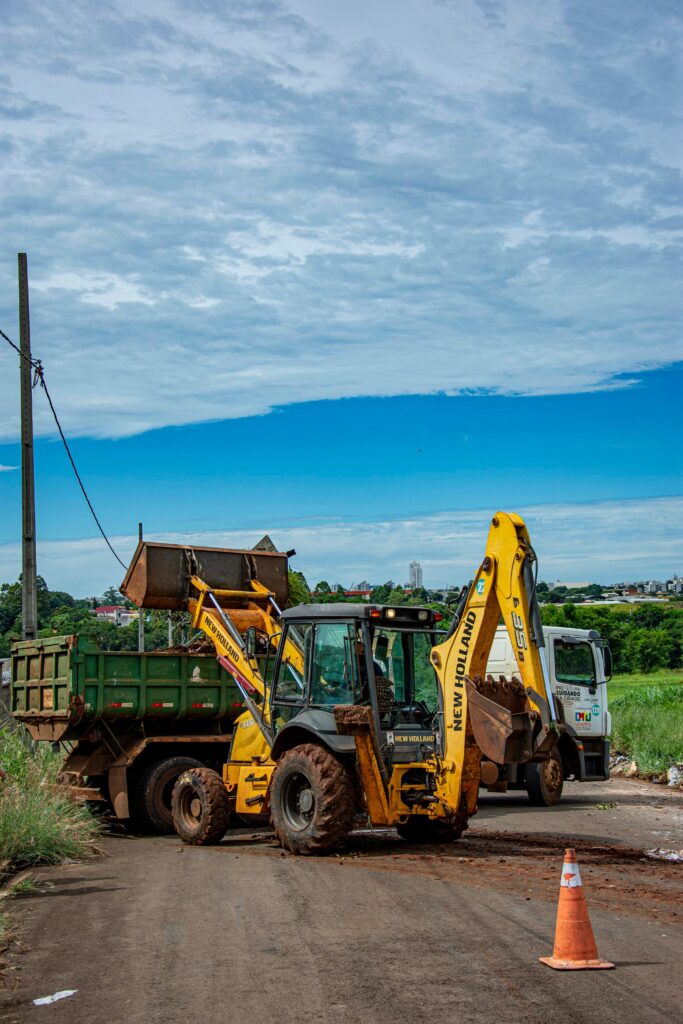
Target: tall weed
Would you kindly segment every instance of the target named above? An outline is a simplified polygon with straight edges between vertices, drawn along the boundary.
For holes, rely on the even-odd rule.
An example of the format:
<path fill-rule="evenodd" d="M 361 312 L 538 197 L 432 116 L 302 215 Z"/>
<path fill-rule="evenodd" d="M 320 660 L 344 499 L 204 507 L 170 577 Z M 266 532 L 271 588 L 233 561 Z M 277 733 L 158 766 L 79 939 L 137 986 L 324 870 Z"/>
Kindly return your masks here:
<path fill-rule="evenodd" d="M 18 733 L 2 730 L 0 734 L 0 762 L 6 773 L 5 781 L 0 781 L 0 874 L 8 874 L 19 868 L 40 864 L 54 864 L 68 858 L 77 859 L 91 855 L 101 828 L 85 807 L 75 804 L 56 783 L 60 760 L 44 744 L 34 753 L 24 745 Z"/>
<path fill-rule="evenodd" d="M 673 764 L 683 762 L 683 685 L 672 685 L 635 687 L 611 702 L 610 709 L 612 716 L 612 743 L 614 751 L 629 754 L 642 770 L 656 772 L 664 771 Z"/>

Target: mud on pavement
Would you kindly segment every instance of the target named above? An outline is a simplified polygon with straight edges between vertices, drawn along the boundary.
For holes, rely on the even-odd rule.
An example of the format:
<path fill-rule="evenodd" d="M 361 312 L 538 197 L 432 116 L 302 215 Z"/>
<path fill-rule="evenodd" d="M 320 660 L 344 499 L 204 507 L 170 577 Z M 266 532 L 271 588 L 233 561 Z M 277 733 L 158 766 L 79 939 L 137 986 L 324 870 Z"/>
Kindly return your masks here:
<path fill-rule="evenodd" d="M 365 866 L 410 874 L 420 874 L 444 881 L 506 893 L 512 891 L 529 898 L 557 901 L 560 874 L 565 847 L 576 849 L 586 893 L 592 907 L 673 923 L 680 922 L 683 917 L 683 864 L 651 859 L 640 849 L 578 839 L 573 835 L 545 835 L 477 830 L 473 828 L 453 846 L 433 845 L 407 851 L 402 843 L 390 836 L 355 836 L 352 847 L 338 858 L 342 865 L 361 868 Z"/>

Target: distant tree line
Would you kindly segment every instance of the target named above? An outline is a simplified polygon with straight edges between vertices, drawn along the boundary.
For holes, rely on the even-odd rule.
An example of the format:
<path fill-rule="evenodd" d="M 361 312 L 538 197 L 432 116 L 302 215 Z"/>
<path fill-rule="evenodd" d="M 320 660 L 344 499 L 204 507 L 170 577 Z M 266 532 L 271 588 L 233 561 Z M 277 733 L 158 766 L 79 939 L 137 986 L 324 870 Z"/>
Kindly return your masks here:
<path fill-rule="evenodd" d="M 609 641 L 613 654 L 615 672 L 624 673 L 683 668 L 683 605 L 679 602 L 645 603 L 618 608 L 602 605 L 576 605 L 569 601 L 562 604 L 545 604 L 540 608 L 544 624 L 594 629 Z M 87 637 L 104 650 L 138 650 L 138 623 L 123 626 L 95 617 L 94 608 L 100 604 L 132 606 L 115 587 L 108 588 L 100 598 L 76 599 L 66 592 L 50 591 L 42 578 L 38 577 L 37 599 L 39 636 L 79 634 Z M 453 602 L 448 605 L 429 601 L 427 591 L 418 587 L 408 594 L 391 580 L 371 590 L 370 600 L 374 603 L 401 606 L 426 606 L 442 614 L 444 629 L 449 625 L 458 592 L 453 593 Z M 0 657 L 9 657 L 11 641 L 21 638 L 21 582 L 0 585 Z M 321 581 L 311 591 L 302 572 L 289 571 L 289 607 L 303 603 L 358 602 L 358 597 L 347 597 L 341 585 L 332 589 L 326 581 Z M 146 612 L 145 633 L 147 650 L 166 647 L 168 643 L 168 614 L 164 611 Z M 179 643 L 180 635 L 176 628 L 173 643 Z M 179 616 L 175 614 L 172 621 L 178 626 Z"/>
<path fill-rule="evenodd" d="M 683 606 L 678 602 L 662 602 L 661 604 L 645 603 L 632 605 L 627 608 L 614 608 L 598 605 L 578 605 L 567 603 L 557 606 L 545 605 L 540 608 L 544 624 L 596 629 L 609 641 L 613 656 L 614 671 L 618 673 L 645 672 L 669 668 L 675 669 L 683 667 Z"/>
<path fill-rule="evenodd" d="M 99 597 L 77 599 L 65 592 L 49 590 L 43 578 L 39 576 L 37 582 L 38 637 L 44 638 L 54 635 L 69 635 L 77 633 L 90 639 L 104 650 L 138 650 L 138 626 L 136 622 L 123 626 L 118 626 L 113 622 L 97 618 L 94 613 L 95 606 L 104 605 L 134 607 L 116 588 L 110 587 Z M 14 583 L 0 585 L 0 658 L 9 657 L 12 640 L 22 639 L 21 609 L 22 601 L 20 580 Z M 168 642 L 168 621 L 166 612 L 151 611 L 146 614 L 145 637 L 147 650 L 166 646 Z"/>

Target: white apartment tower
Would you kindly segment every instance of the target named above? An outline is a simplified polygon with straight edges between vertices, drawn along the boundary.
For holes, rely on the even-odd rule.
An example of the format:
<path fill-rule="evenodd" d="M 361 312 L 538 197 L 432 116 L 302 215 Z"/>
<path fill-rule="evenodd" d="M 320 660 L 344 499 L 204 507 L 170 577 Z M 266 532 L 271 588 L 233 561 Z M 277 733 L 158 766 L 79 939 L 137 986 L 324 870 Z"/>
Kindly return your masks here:
<path fill-rule="evenodd" d="M 416 561 L 412 561 L 409 565 L 409 584 L 412 589 L 423 587 L 423 575 L 421 565 Z"/>

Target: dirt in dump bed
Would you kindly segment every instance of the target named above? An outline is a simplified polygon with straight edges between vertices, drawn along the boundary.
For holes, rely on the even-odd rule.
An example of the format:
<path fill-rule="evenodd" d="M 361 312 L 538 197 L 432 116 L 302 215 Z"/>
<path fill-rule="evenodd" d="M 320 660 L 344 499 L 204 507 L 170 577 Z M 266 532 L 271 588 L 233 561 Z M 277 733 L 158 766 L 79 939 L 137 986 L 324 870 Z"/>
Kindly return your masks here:
<path fill-rule="evenodd" d="M 178 645 L 167 647 L 158 647 L 153 649 L 152 653 L 162 653 L 178 655 L 194 655 L 215 654 L 215 648 L 212 642 L 207 639 L 201 639 L 189 645 Z"/>

